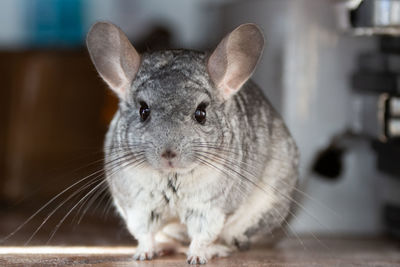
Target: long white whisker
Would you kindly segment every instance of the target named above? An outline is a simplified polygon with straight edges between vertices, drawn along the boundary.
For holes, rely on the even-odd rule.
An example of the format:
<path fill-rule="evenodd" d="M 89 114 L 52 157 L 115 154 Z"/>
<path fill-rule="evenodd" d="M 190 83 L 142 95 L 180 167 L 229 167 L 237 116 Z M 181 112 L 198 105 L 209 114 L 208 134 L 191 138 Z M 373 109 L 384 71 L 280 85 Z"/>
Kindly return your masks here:
<path fill-rule="evenodd" d="M 74 210 L 80 205 L 82 201 L 83 201 L 91 194 L 107 181 L 105 178 L 103 181 L 102 181 L 92 189 L 91 189 L 89 193 L 88 193 L 71 208 L 67 213 L 60 221 L 56 226 L 47 242 L 48 243 L 49 243 L 61 225 L 65 220 L 72 212 Z M 128 163 L 124 165 L 126 166 L 118 166 L 118 169 L 108 176 L 109 177 L 110 177 L 121 171 L 126 167 L 129 167 L 136 164 L 138 162 L 143 162 L 143 161 L 140 157 L 138 160 L 138 158 L 134 160 L 136 161 L 131 162 L 127 161 L 124 163 Z"/>

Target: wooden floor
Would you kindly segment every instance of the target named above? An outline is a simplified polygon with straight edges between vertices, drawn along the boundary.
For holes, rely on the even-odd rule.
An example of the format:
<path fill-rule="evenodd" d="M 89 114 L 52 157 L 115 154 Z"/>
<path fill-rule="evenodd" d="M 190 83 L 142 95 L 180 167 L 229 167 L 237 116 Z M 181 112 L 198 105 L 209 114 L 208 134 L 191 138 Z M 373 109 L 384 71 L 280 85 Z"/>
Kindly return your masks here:
<path fill-rule="evenodd" d="M 380 238 L 321 238 L 317 240 L 313 238 L 302 237 L 302 244 L 296 239 L 288 238 L 284 240 L 275 248 L 256 247 L 246 252 L 237 252 L 227 258 L 210 260 L 207 266 L 325 266 L 400 266 L 400 247 L 398 243 Z M 62 266 L 66 265 L 73 266 L 153 266 L 190 266 L 186 263 L 184 255 L 172 255 L 159 258 L 152 261 L 136 262 L 132 260 L 134 246 L 118 246 L 102 247 L 98 246 L 76 247 L 71 246 L 65 247 L 56 246 L 46 247 L 37 246 L 29 247 L 12 247 L 2 246 L 0 250 L 0 266 L 12 265 L 17 266 L 35 265 L 40 266 Z"/>

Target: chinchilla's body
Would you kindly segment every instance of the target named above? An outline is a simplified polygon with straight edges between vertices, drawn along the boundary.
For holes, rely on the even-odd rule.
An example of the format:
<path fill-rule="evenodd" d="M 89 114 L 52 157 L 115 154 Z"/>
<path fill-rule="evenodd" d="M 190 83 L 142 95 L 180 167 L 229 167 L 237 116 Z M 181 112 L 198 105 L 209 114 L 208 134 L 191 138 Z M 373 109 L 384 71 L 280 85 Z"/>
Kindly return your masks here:
<path fill-rule="evenodd" d="M 292 196 L 298 177 L 298 154 L 296 146 L 282 120 L 257 86 L 249 80 L 262 51 L 262 35 L 254 24 L 242 25 L 225 38 L 212 54 L 185 50 L 175 50 L 161 51 L 139 55 L 119 29 L 108 23 L 97 23 L 88 35 L 88 46 L 93 60 L 100 74 L 120 98 L 120 105 L 107 134 L 105 146 L 107 179 L 115 205 L 130 231 L 140 243 L 134 258 L 143 260 L 152 258 L 165 247 L 165 240 L 170 245 L 174 241 L 185 241 L 186 234 L 190 245 L 187 253 L 189 263 L 205 263 L 210 257 L 225 256 L 235 247 L 244 248 L 252 241 L 264 236 L 283 224 L 289 212 Z"/>

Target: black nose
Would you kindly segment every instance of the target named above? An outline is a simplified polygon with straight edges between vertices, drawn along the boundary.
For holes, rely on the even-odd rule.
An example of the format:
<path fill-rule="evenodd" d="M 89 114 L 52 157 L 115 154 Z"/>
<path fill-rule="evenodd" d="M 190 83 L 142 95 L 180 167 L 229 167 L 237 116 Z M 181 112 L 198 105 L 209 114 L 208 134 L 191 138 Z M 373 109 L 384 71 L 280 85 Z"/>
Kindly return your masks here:
<path fill-rule="evenodd" d="M 177 156 L 175 152 L 169 149 L 168 149 L 164 151 L 161 155 L 163 158 L 170 159 L 175 158 Z"/>

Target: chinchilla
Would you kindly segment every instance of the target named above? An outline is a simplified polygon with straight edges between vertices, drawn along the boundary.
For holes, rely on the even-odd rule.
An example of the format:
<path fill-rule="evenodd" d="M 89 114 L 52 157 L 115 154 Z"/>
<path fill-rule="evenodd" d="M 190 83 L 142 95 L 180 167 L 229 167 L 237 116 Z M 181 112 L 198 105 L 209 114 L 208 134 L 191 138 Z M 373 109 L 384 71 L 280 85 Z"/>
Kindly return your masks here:
<path fill-rule="evenodd" d="M 226 256 L 236 248 L 246 248 L 251 242 L 256 241 L 285 223 L 292 201 L 292 194 L 297 184 L 299 155 L 296 145 L 280 116 L 276 112 L 258 87 L 250 79 L 263 51 L 264 39 L 260 30 L 255 24 L 243 24 L 235 29 L 223 39 L 212 53 L 183 50 L 170 50 L 139 54 L 119 28 L 109 22 L 98 22 L 90 30 L 87 37 L 87 46 L 92 60 L 99 74 L 119 98 L 119 108 L 110 125 L 105 141 L 106 171 L 108 184 L 116 209 L 124 220 L 129 231 L 138 241 L 138 247 L 134 256 L 135 260 L 149 260 L 181 242 L 190 242 L 187 252 L 189 264 L 205 264 L 211 257 Z"/>

